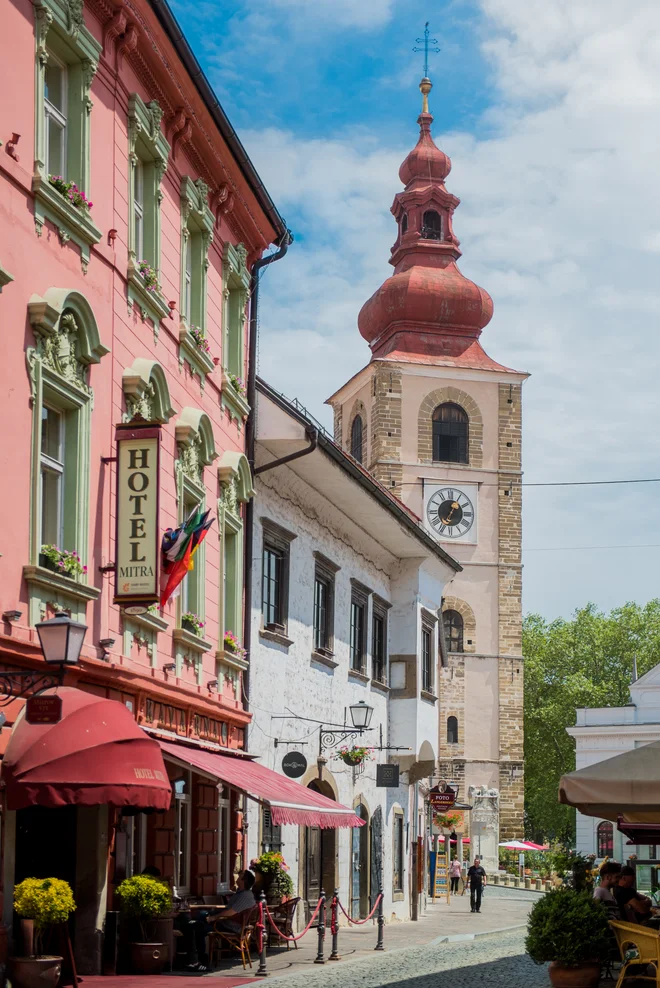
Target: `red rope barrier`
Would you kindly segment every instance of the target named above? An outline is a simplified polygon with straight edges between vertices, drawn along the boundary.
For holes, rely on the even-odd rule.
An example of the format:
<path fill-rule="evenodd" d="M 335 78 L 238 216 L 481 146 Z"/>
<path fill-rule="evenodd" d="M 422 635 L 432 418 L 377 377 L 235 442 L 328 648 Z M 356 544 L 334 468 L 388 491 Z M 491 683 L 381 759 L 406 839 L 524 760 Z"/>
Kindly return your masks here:
<path fill-rule="evenodd" d="M 347 914 L 343 906 L 339 900 L 337 900 L 339 907 L 350 924 L 355 925 L 365 925 L 374 915 L 378 906 L 382 896 L 379 894 L 372 910 L 368 916 L 363 920 L 354 920 Z"/>
<path fill-rule="evenodd" d="M 319 898 L 316 908 L 306 928 L 298 936 L 288 937 L 278 928 L 273 919 L 267 905 L 266 906 L 266 914 L 271 925 L 280 938 L 290 942 L 294 942 L 300 939 L 308 932 L 319 912 L 323 900 Z"/>
<path fill-rule="evenodd" d="M 334 937 L 338 931 L 337 912 L 338 898 L 335 896 L 333 896 L 331 907 L 331 932 Z"/>

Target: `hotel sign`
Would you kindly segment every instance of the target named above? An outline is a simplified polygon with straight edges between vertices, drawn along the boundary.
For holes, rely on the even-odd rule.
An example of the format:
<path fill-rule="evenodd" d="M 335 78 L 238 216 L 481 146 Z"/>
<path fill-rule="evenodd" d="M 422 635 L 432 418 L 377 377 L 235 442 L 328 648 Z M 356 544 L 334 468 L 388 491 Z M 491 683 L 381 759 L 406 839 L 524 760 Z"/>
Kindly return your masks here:
<path fill-rule="evenodd" d="M 159 474 L 160 426 L 153 424 L 146 425 L 128 424 L 116 428 L 117 452 L 116 546 L 114 603 L 128 606 L 135 604 L 145 606 L 158 601 L 159 557 Z"/>

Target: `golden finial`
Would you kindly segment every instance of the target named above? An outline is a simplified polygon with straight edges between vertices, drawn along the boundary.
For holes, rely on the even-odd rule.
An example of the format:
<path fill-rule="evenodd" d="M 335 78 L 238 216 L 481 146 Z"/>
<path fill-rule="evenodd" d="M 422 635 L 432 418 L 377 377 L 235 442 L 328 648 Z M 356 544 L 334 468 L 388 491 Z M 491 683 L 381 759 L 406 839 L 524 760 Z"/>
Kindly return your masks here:
<path fill-rule="evenodd" d="M 423 98 L 422 113 L 429 113 L 428 97 L 432 87 L 432 83 L 428 77 L 424 77 L 419 84 L 419 88 L 422 94 Z"/>

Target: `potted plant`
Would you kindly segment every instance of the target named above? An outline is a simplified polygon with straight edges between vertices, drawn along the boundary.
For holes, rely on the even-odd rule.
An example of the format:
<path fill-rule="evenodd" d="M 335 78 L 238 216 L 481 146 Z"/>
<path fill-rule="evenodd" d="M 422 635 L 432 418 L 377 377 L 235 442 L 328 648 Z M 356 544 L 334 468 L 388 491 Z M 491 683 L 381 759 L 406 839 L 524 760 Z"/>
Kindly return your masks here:
<path fill-rule="evenodd" d="M 10 976 L 12 985 L 16 988 L 43 988 L 48 985 L 55 986 L 60 979 L 62 956 L 42 954 L 42 941 L 44 929 L 53 924 L 65 923 L 76 907 L 71 887 L 66 881 L 55 878 L 40 879 L 28 878 L 14 888 L 14 909 L 22 919 L 23 934 L 27 956 L 15 957 L 10 960 Z"/>
<path fill-rule="evenodd" d="M 256 873 L 259 889 L 265 891 L 267 900 L 271 904 L 278 904 L 292 895 L 294 890 L 293 882 L 288 872 L 288 867 L 280 852 L 270 851 L 262 854 L 259 858 L 253 859 L 250 863 L 250 868 Z"/>
<path fill-rule="evenodd" d="M 356 766 L 372 758 L 372 749 L 362 746 L 343 746 L 336 752 L 334 757 L 344 761 L 346 765 Z"/>
<path fill-rule="evenodd" d="M 160 292 L 161 287 L 159 283 L 157 271 L 145 260 L 140 260 L 137 265 L 139 273 L 142 277 L 144 285 L 147 291 L 154 293 Z"/>
<path fill-rule="evenodd" d="M 142 940 L 131 942 L 131 963 L 135 972 L 143 974 L 157 974 L 161 972 L 163 963 L 163 943 L 155 941 L 155 921 L 170 912 L 172 905 L 171 889 L 163 882 L 147 875 L 137 875 L 122 881 L 116 890 L 122 914 L 136 922 Z"/>
<path fill-rule="evenodd" d="M 229 381 L 231 385 L 237 393 L 243 397 L 247 396 L 246 395 L 246 389 L 243 380 L 239 376 L 232 373 L 228 373 L 227 376 Z"/>
<path fill-rule="evenodd" d="M 189 328 L 189 333 L 194 343 L 198 349 L 210 355 L 210 347 L 208 341 L 201 328 L 200 328 L 193 324 L 191 324 Z"/>
<path fill-rule="evenodd" d="M 224 649 L 228 652 L 237 656 L 242 659 L 246 659 L 247 653 L 246 651 L 242 646 L 236 635 L 231 631 L 226 631 L 223 639 L 224 645 Z"/>
<path fill-rule="evenodd" d="M 202 637 L 202 630 L 205 624 L 198 615 L 193 612 L 186 612 L 182 615 L 181 620 L 182 628 L 199 637 Z"/>
<path fill-rule="evenodd" d="M 73 181 L 67 181 L 61 176 L 49 175 L 49 183 L 78 210 L 88 211 L 93 207 L 93 202 L 86 197 L 85 193 L 81 191 Z"/>
<path fill-rule="evenodd" d="M 52 571 L 74 579 L 87 573 L 87 567 L 83 565 L 79 554 L 75 551 L 62 549 L 52 544 L 43 544 L 40 549 L 39 563 Z"/>
<path fill-rule="evenodd" d="M 596 988 L 600 979 L 601 968 L 607 956 L 608 942 L 608 920 L 606 910 L 588 889 L 577 890 L 573 888 L 562 887 L 549 892 L 533 905 L 527 924 L 526 950 L 536 964 L 550 962 L 549 973 L 551 984 L 556 988 Z"/>

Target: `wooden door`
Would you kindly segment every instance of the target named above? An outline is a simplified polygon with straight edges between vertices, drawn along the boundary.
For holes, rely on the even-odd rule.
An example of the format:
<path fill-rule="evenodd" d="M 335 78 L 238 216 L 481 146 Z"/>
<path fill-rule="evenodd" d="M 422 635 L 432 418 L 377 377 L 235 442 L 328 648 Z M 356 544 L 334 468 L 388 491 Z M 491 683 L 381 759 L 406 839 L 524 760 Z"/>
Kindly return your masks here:
<path fill-rule="evenodd" d="M 319 827 L 307 827 L 305 833 L 305 886 L 304 895 L 307 908 L 307 920 L 311 916 L 319 899 L 322 882 L 322 833 Z"/>

